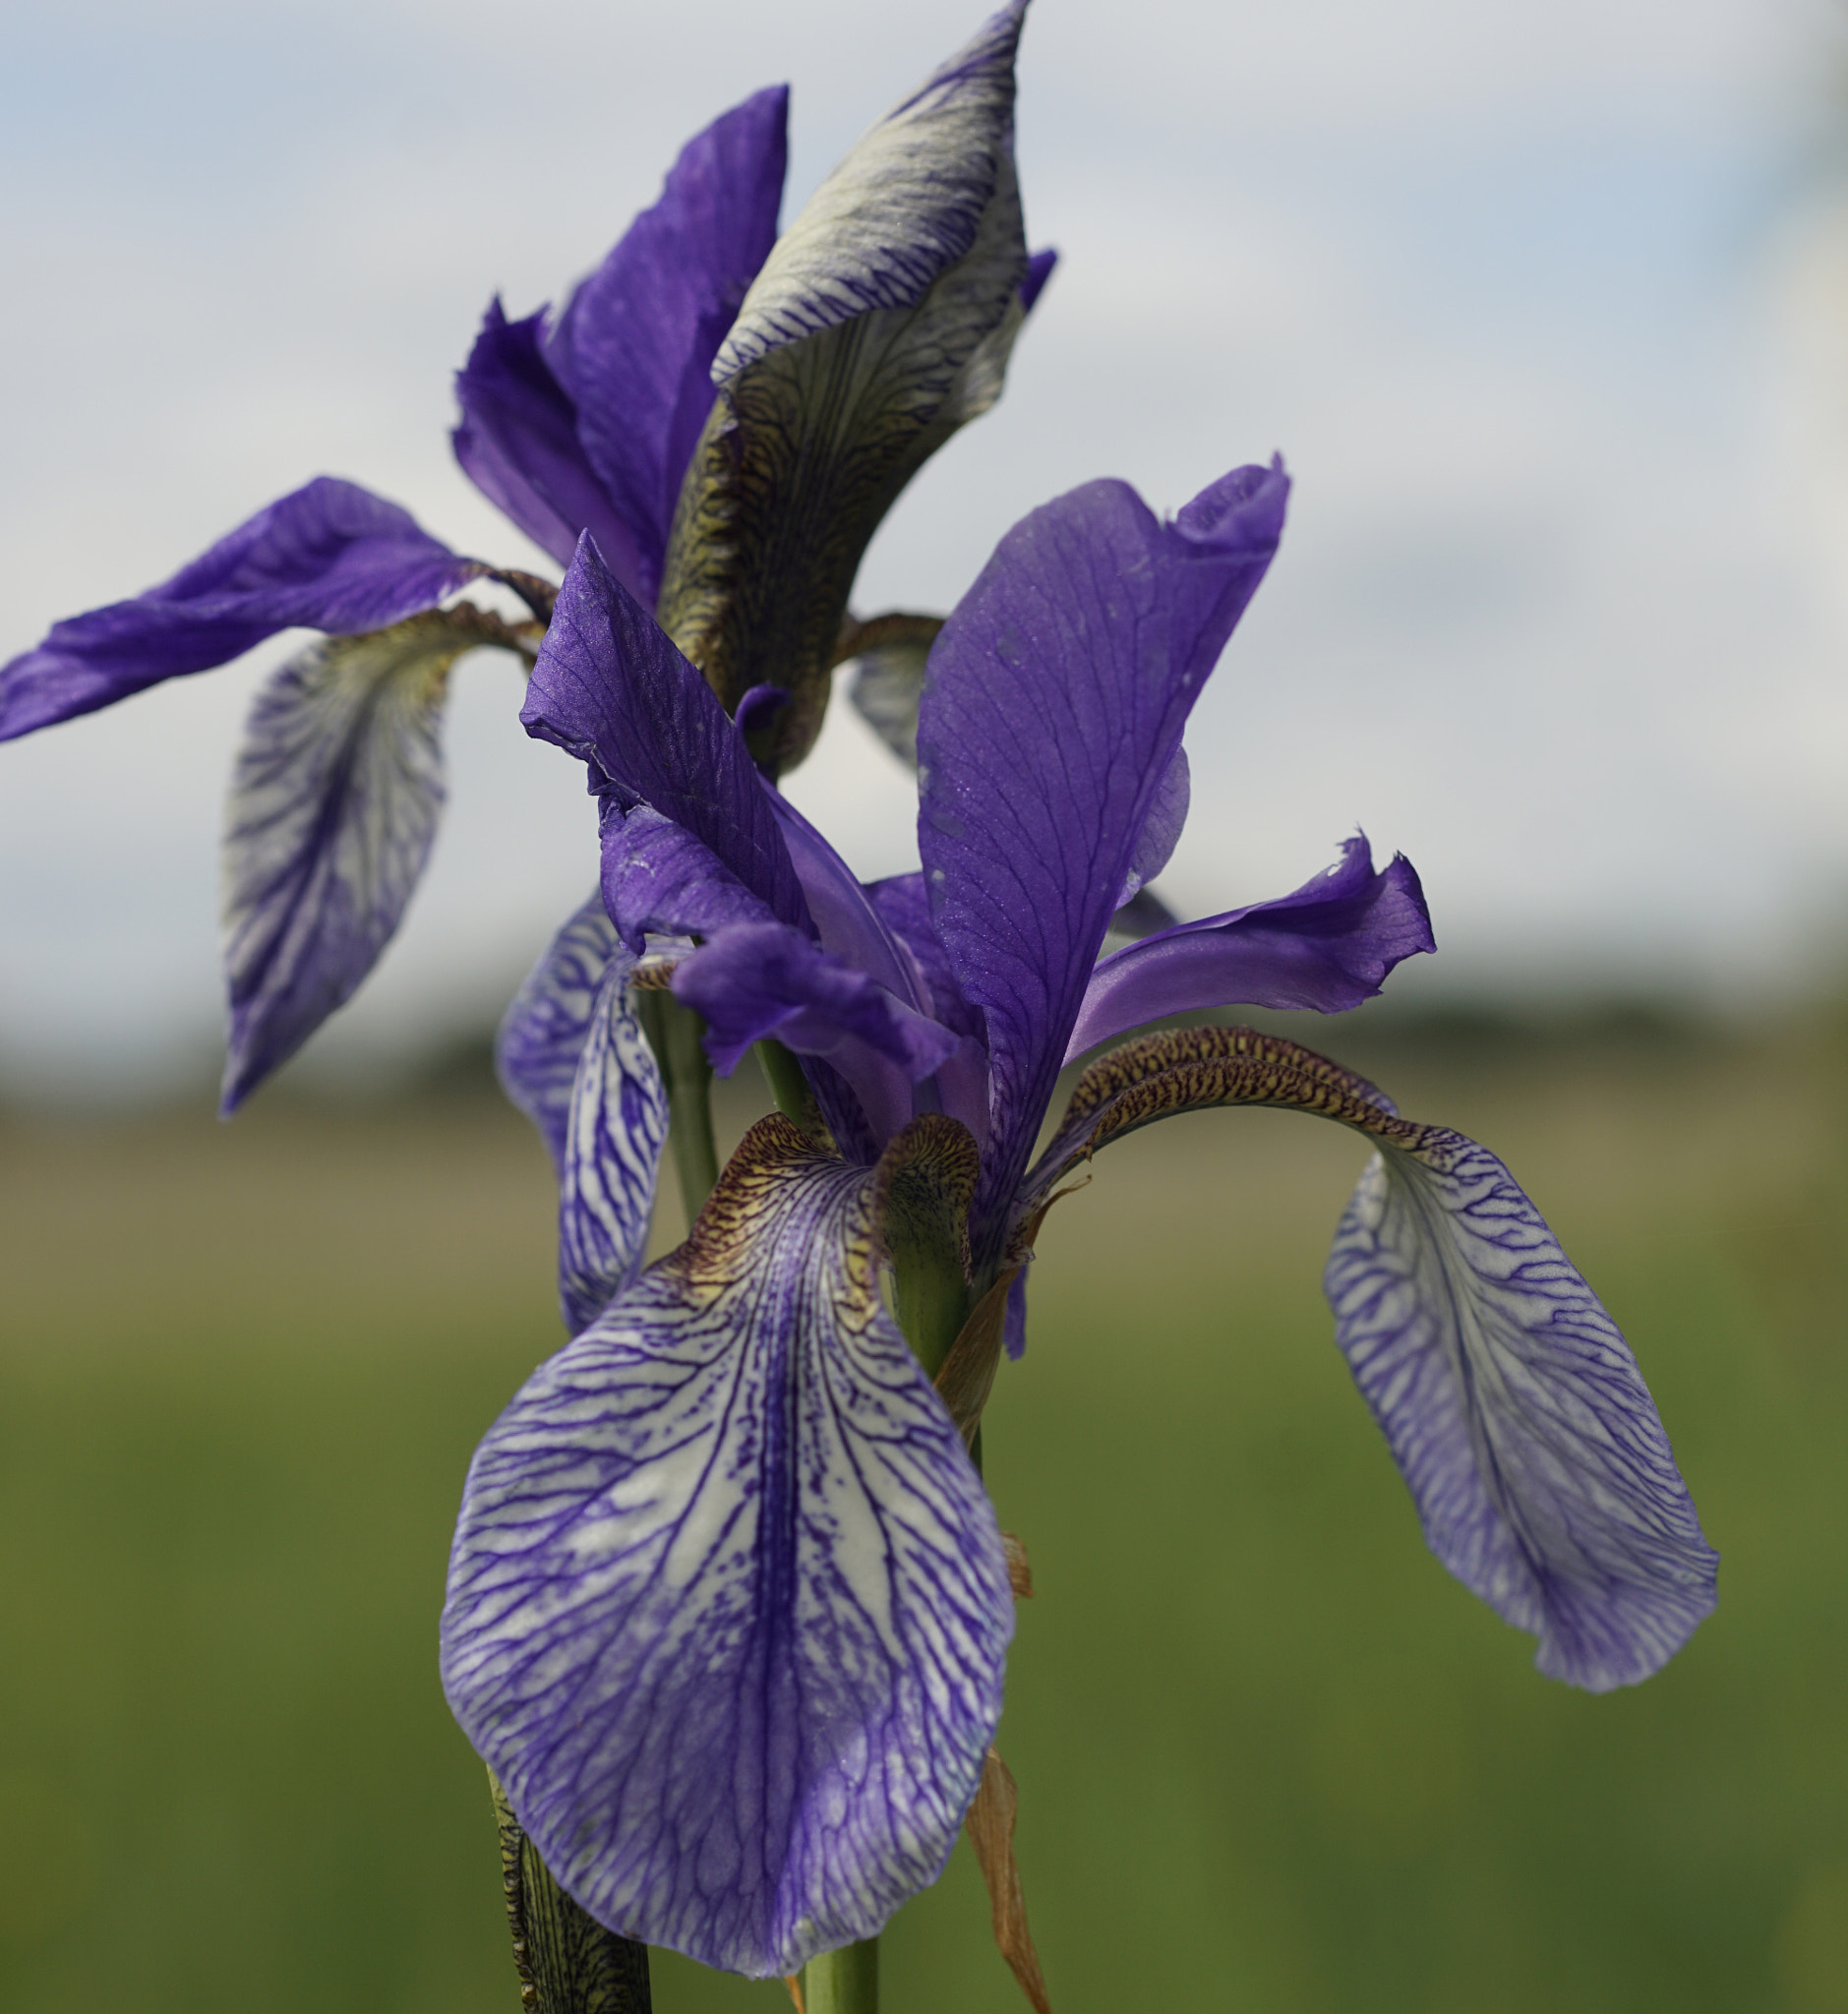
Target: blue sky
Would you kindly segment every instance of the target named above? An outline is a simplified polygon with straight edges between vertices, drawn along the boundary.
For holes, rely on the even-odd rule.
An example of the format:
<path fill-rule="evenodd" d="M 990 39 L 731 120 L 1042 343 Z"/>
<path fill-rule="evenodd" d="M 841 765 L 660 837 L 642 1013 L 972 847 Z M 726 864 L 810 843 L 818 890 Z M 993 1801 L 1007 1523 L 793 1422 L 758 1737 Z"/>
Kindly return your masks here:
<path fill-rule="evenodd" d="M 1196 810 L 1163 888 L 1196 913 L 1278 894 L 1309 876 L 1356 823 L 1420 866 L 1443 946 L 1422 986 L 1694 986 L 1735 1000 L 1802 987 L 1848 945 L 1841 496 L 1848 470 L 1831 371 L 1848 344 L 1827 140 L 1841 24 L 1822 0 L 1576 0 L 1542 9 L 1496 0 L 1036 0 L 1023 50 L 1020 153 L 1032 234 L 1064 254 L 1000 408 L 939 456 L 874 542 L 858 606 L 949 607 L 1014 517 L 1076 481 L 1122 474 L 1169 509 L 1231 463 L 1283 450 L 1298 481 L 1286 544 L 1189 734 Z M 974 26 L 981 0 L 686 0 L 672 10 L 560 0 L 317 0 L 317 4 L 68 4 L 10 20 L 0 109 L 6 317 L 1 652 L 27 647 L 52 620 L 158 579 L 268 500 L 323 470 L 368 482 L 460 547 L 510 563 L 533 559 L 448 463 L 449 379 L 493 290 L 522 313 L 595 263 L 697 125 L 765 81 L 794 82 L 792 208 L 857 132 Z M 0 751 L 0 1081 L 135 1085 L 209 1055 L 217 1014 L 214 851 L 220 794 L 242 712 L 274 649 Z M 517 735 L 515 680 L 492 659 L 457 673 L 450 811 L 431 878 L 373 986 L 322 1040 L 328 1057 L 358 1059 L 483 1020 L 594 872 L 590 820 L 570 764 Z M 793 791 L 868 875 L 908 863 L 903 778 L 842 709 Z"/>

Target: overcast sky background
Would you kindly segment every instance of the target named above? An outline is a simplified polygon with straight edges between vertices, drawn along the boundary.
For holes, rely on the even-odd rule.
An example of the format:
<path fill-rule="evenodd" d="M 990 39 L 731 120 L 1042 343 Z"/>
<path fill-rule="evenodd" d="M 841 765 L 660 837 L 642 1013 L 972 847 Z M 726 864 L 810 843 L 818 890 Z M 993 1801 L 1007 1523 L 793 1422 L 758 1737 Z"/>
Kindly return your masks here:
<path fill-rule="evenodd" d="M 1036 0 L 1022 48 L 1019 150 L 1031 238 L 1063 254 L 996 411 L 949 445 L 888 519 L 863 569 L 857 607 L 949 608 L 1014 518 L 1077 481 L 1119 474 L 1170 510 L 1230 464 L 1283 450 L 1298 483 L 1283 550 L 1189 730 L 1195 809 L 1162 890 L 1195 915 L 1284 892 L 1311 875 L 1356 824 L 1420 867 L 1443 949 L 1416 983 L 1455 990 L 1694 989 L 1738 1003 L 1814 985 L 1848 951 L 1848 256 L 1829 128 L 1848 42 L 1831 0 Z M 0 656 L 30 646 L 51 621 L 150 585 L 270 499 L 323 471 L 366 482 L 457 547 L 508 564 L 537 560 L 452 468 L 450 378 L 494 290 L 523 314 L 600 259 L 693 129 L 765 82 L 794 83 L 788 219 L 839 152 L 977 25 L 983 0 L 532 0 L 64 1 L 56 10 L 6 6 L 0 126 L 4 273 Z M 0 750 L 0 1080 L 17 1090 L 142 1087 L 198 1065 L 217 1021 L 215 847 L 221 795 L 242 713 L 285 644 Z M 574 764 L 519 735 L 510 660 L 476 658 L 455 678 L 449 811 L 431 875 L 378 976 L 318 1046 L 352 1061 L 482 1023 L 594 875 L 594 830 Z M 792 792 L 868 877 L 916 864 L 907 781 L 843 706 Z"/>

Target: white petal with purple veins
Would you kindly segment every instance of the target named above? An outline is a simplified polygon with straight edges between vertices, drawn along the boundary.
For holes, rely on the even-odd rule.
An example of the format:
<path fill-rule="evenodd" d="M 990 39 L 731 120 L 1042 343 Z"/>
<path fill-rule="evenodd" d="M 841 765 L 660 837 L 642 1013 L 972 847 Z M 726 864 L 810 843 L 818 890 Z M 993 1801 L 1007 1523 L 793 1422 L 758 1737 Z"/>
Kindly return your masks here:
<path fill-rule="evenodd" d="M 497 1074 L 508 1099 L 540 1130 L 559 1173 L 563 1172 L 571 1095 L 605 971 L 620 942 L 599 895 L 593 895 L 564 925 L 526 978 L 500 1024 L 495 1048 Z"/>
<path fill-rule="evenodd" d="M 646 1244 L 658 1172 L 669 1124 L 669 1108 L 659 1067 L 632 1008 L 628 979 L 634 961 L 620 943 L 609 959 L 592 1007 L 570 1097 L 561 1170 L 559 1277 L 562 1308 L 567 1328 L 576 1334 L 638 1272 Z"/>
<path fill-rule="evenodd" d="M 1340 1345 L 1406 1478 L 1432 1549 L 1448 1569 L 1507 1620 L 1537 1634 L 1541 1671 L 1595 1691 L 1643 1679 L 1669 1660 L 1714 1605 L 1715 1563 L 1649 1392 L 1624 1337 L 1510 1172 L 1488 1150 L 1447 1129 L 1405 1121 L 1378 1089 L 1295 1042 L 1248 1030 L 1209 1026 L 1147 1036 L 1103 1056 L 1081 1076 L 1059 1132 L 1019 1194 L 1014 1232 L 1016 1260 L 1064 1177 L 1111 1140 L 1174 1114 L 1236 1103 L 1301 1109 L 1354 1128 L 1379 1148 L 1340 1223 L 1325 1278 Z"/>
<path fill-rule="evenodd" d="M 1644 1679 L 1666 1662 L 1713 1606 L 1715 1565 L 1641 1375 L 1620 1332 L 1514 1178 L 1491 1153 L 1461 1136 L 1430 1129 L 1415 1153 L 1388 1149 L 1368 1166 L 1340 1225 L 1325 1277 L 1341 1346 L 1405 1475 L 1432 1548 L 1444 1565 L 1509 1622 L 1538 1634 L 1541 1671 L 1596 1691 Z"/>
<path fill-rule="evenodd" d="M 324 639 L 285 663 L 257 694 L 233 776 L 222 853 L 224 956 L 230 995 L 230 1037 L 222 1101 L 227 1112 L 294 1051 L 359 985 L 395 930 L 426 861 L 445 796 L 440 725 L 449 671 L 461 653 L 488 642 L 511 647 L 510 631 L 466 606 L 413 617 L 387 629 Z"/>
<path fill-rule="evenodd" d="M 684 1248 L 656 1266 L 526 1385 L 482 1446 L 471 1468 L 450 1570 L 442 1660 L 448 1699 L 553 1872 L 594 1917 L 616 1930 L 749 1976 L 788 1975 L 816 1953 L 875 1933 L 900 1903 L 937 1878 L 976 1788 L 996 1719 L 1013 1604 L 995 1516 L 952 1422 L 882 1305 L 873 1274 L 871 1172 L 819 1155 L 789 1122 L 774 1117 L 753 1128 Z"/>

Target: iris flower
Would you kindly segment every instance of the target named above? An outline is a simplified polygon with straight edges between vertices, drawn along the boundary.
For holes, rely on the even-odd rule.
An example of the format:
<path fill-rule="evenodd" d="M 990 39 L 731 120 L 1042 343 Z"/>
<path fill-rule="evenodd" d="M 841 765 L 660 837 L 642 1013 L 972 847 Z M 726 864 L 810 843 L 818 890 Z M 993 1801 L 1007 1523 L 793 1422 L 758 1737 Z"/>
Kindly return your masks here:
<path fill-rule="evenodd" d="M 562 307 L 510 322 L 496 300 L 457 383 L 456 457 L 473 482 L 564 567 L 587 531 L 618 577 L 660 616 L 728 703 L 771 680 L 783 698 L 758 715 L 762 755 L 787 768 L 817 732 L 858 561 L 886 507 L 934 447 L 997 397 L 1011 344 L 1052 260 L 1026 256 L 1013 157 L 1013 61 L 1025 0 L 1016 0 L 857 143 L 779 240 L 787 89 L 759 91 L 689 141 L 649 208 Z M 221 665 L 291 626 L 325 635 L 270 676 L 256 698 L 232 785 L 224 843 L 224 938 L 231 1018 L 223 1104 L 230 1111 L 354 992 L 395 930 L 427 861 L 445 796 L 441 721 L 450 670 L 463 652 L 487 644 L 532 663 L 554 585 L 451 551 L 402 509 L 352 483 L 324 476 L 268 505 L 156 588 L 57 623 L 38 646 L 0 669 L 0 740 L 112 704 L 166 679 Z M 537 620 L 511 622 L 453 596 L 483 579 L 513 587 Z"/>
<path fill-rule="evenodd" d="M 517 1393 L 473 1459 L 451 1560 L 442 1657 L 449 1701 L 558 1881 L 607 1927 L 745 1975 L 788 1975 L 820 1952 L 873 1935 L 899 1904 L 936 1878 L 990 1763 L 1013 1614 L 1008 1555 L 970 1450 L 1005 1341 L 1021 1346 L 1033 1237 L 1068 1175 L 1112 1139 L 1156 1119 L 1219 1104 L 1272 1104 L 1341 1121 L 1377 1150 L 1339 1226 L 1326 1277 L 1340 1345 L 1401 1468 L 1437 1557 L 1505 1619 L 1537 1635 L 1540 1670 L 1595 1691 L 1641 1679 L 1675 1652 L 1713 1602 L 1714 1563 L 1633 1355 L 1508 1169 L 1458 1133 L 1402 1119 L 1375 1087 L 1292 1042 L 1216 1024 L 1139 1037 L 1094 1061 L 1036 1157 L 1060 1066 L 1156 1019 L 1238 1002 L 1332 1012 L 1356 1004 L 1432 938 L 1417 878 L 1402 858 L 1375 872 L 1365 842 L 1282 899 L 1157 930 L 1100 959 L 1112 920 L 1169 856 L 1185 814 L 1185 719 L 1278 546 L 1288 485 L 1278 465 L 1234 469 L 1163 523 L 1122 483 L 1092 483 L 1034 512 L 1008 534 L 930 650 L 917 723 L 921 872 L 865 886 L 761 773 L 748 736 L 587 538 L 580 543 L 528 686 L 524 724 L 584 761 L 601 815 L 601 889 L 539 967 L 505 1029 L 502 1069 L 548 1133 L 566 1178 L 566 1301 L 579 1333 Z M 801 1067 L 732 1159 L 683 1247 L 638 1272 L 658 1133 L 626 1123 L 658 1091 L 632 1016 L 637 989 L 663 984 L 703 1018 L 712 1062 L 728 1070 L 757 1041 Z"/>

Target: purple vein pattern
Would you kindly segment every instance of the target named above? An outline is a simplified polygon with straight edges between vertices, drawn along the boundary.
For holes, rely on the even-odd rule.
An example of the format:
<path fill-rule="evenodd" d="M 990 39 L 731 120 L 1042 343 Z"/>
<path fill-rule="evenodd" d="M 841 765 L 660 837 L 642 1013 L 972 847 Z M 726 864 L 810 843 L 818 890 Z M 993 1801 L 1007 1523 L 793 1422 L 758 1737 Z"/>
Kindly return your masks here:
<path fill-rule="evenodd" d="M 996 1721 L 1013 1608 L 995 1517 L 955 1427 L 882 1304 L 872 1271 L 872 1173 L 819 1155 L 791 1124 L 773 1116 L 749 1134 L 685 1247 L 657 1265 L 522 1389 L 474 1457 L 452 1557 L 442 1639 L 445 1688 L 462 1728 L 500 1775 L 548 1866 L 593 1916 L 621 1932 L 748 1976 L 787 1975 L 819 1952 L 875 1933 L 895 1907 L 939 1874 L 976 1787 Z"/>
<path fill-rule="evenodd" d="M 588 899 L 562 927 L 530 973 L 503 1018 L 496 1039 L 496 1073 L 508 1099 L 534 1123 L 550 1153 L 557 1172 L 564 1172 L 571 1095 L 597 996 L 619 938 L 598 894 Z"/>
<path fill-rule="evenodd" d="M 560 1295 L 566 1326 L 577 1334 L 632 1277 L 640 1267 L 669 1115 L 658 1065 L 631 1007 L 628 980 L 635 962 L 607 917 L 600 897 L 592 897 L 564 926 L 527 978 L 501 1025 L 496 1046 L 497 1073 L 511 1101 L 531 1118 L 547 1144 L 560 1179 Z"/>
<path fill-rule="evenodd" d="M 222 1106 L 229 1112 L 354 992 L 397 927 L 429 854 L 446 794 L 440 729 L 448 674 L 456 658 L 481 640 L 465 622 L 434 611 L 369 635 L 326 638 L 291 659 L 258 691 L 234 772 L 223 844 L 223 942 L 230 1000 L 230 1028 Z"/>
<path fill-rule="evenodd" d="M 1449 1130 L 1402 1120 L 1376 1087 L 1283 1037 L 1224 1027 L 1174 1030 L 1141 1038 L 1102 1058 L 1081 1076 L 1059 1133 L 1029 1178 L 1020 1207 L 1030 1216 L 1045 1208 L 1055 1184 L 1111 1139 L 1176 1113 L 1232 1103 L 1291 1107 L 1347 1125 L 1379 1148 L 1340 1225 L 1325 1277 L 1340 1344 L 1402 1470 L 1438 1559 L 1504 1618 L 1539 1636 L 1538 1667 L 1548 1675 L 1598 1691 L 1646 1678 L 1675 1653 L 1713 1605 L 1716 1567 L 1646 1387 L 1624 1338 L 1505 1166 L 1489 1151 Z"/>
<path fill-rule="evenodd" d="M 560 1294 L 566 1325 L 575 1334 L 637 1274 L 644 1255 L 655 1184 L 669 1124 L 667 1097 L 656 1061 L 630 1004 L 628 979 L 632 960 L 620 945 L 609 963 L 595 998 L 571 1096 L 561 1184 L 560 1222 Z"/>
<path fill-rule="evenodd" d="M 1597 1692 L 1644 1679 L 1672 1656 L 1713 1605 L 1715 1566 L 1649 1393 L 1621 1333 L 1505 1166 L 1488 1151 L 1457 1134 L 1428 1128 L 1415 1152 L 1388 1149 L 1368 1166 L 1339 1227 L 1325 1277 L 1340 1345 L 1408 1482 L 1431 1548 L 1446 1567 L 1509 1622 L 1537 1634 L 1540 1671 Z"/>

